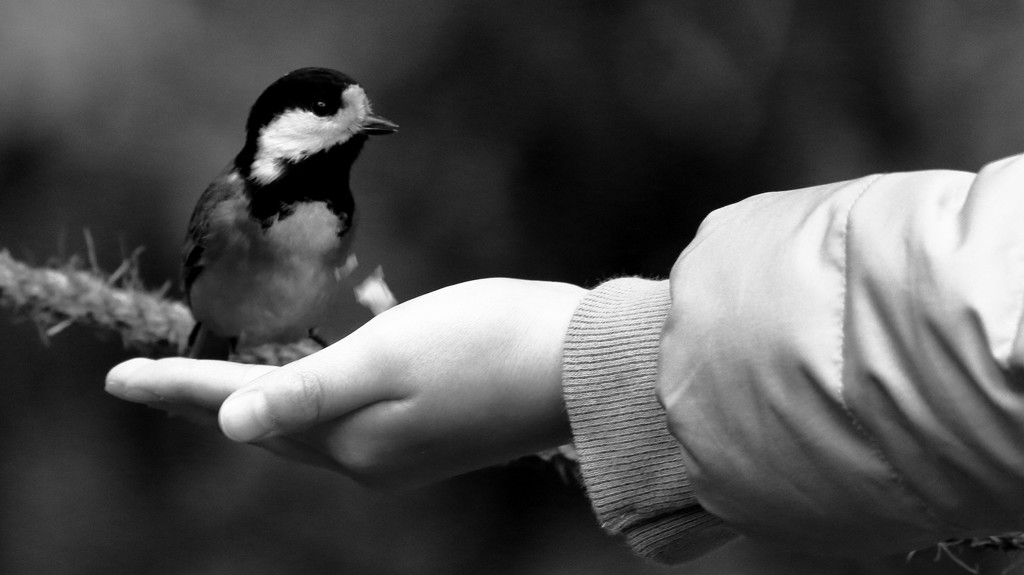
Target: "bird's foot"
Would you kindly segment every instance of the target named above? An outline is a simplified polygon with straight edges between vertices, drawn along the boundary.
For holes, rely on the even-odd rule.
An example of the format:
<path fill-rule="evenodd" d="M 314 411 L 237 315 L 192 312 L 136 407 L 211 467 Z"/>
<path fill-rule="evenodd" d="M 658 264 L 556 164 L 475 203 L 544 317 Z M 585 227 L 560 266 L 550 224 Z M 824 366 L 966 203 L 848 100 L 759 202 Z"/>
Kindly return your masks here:
<path fill-rule="evenodd" d="M 308 337 L 325 349 L 327 347 L 331 344 L 319 334 L 317 328 L 311 327 L 308 331 Z"/>

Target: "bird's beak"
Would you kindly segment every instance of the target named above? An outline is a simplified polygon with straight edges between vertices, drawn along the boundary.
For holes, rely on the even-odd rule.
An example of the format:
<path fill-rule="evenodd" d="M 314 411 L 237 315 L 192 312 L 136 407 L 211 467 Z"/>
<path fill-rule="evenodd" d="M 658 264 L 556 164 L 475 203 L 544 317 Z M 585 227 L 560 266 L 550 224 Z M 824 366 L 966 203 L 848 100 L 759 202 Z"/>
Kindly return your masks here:
<path fill-rule="evenodd" d="M 370 114 L 360 124 L 360 131 L 365 134 L 370 135 L 385 135 L 398 131 L 398 125 L 382 117 Z"/>

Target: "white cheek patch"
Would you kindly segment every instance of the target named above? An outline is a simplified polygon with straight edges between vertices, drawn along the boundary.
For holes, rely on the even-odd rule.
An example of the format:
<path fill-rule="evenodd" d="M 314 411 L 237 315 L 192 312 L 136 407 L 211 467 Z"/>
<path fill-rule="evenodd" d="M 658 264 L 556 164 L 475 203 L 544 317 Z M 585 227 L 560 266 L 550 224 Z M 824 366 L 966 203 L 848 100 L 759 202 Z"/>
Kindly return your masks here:
<path fill-rule="evenodd" d="M 342 93 L 343 105 L 335 115 L 323 117 L 306 110 L 296 108 L 288 110 L 278 116 L 259 132 L 257 152 L 251 167 L 251 175 L 262 184 L 270 183 L 281 175 L 284 162 L 297 162 L 308 156 L 328 149 L 346 141 L 361 129 L 360 124 L 369 113 L 369 104 L 362 88 L 353 84 Z"/>
<path fill-rule="evenodd" d="M 361 124 L 371 112 L 369 101 L 365 94 L 364 90 L 358 85 L 352 85 L 343 92 L 342 97 L 345 111 L 352 110 L 354 117 L 354 124 L 353 128 L 356 132 L 361 128 Z"/>

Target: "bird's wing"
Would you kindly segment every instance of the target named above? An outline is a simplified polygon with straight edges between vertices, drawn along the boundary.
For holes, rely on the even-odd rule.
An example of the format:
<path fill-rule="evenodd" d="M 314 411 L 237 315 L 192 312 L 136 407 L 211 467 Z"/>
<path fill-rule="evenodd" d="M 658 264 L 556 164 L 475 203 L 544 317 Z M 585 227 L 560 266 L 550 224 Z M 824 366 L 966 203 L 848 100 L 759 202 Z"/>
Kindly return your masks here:
<path fill-rule="evenodd" d="M 245 182 L 237 173 L 231 165 L 219 175 L 207 188 L 198 201 L 191 217 L 183 247 L 182 256 L 182 278 L 187 302 L 193 283 L 202 271 L 205 265 L 203 254 L 210 229 L 210 216 L 215 206 L 227 199 L 241 195 L 244 191 Z"/>

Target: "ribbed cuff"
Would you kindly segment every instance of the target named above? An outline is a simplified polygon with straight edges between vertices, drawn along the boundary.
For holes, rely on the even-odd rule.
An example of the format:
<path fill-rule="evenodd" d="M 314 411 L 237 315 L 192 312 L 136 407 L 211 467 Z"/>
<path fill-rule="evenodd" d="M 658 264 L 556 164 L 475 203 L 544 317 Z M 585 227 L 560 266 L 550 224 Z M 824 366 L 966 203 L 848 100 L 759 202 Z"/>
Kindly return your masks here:
<path fill-rule="evenodd" d="M 665 412 L 655 396 L 660 335 L 670 305 L 669 282 L 626 278 L 606 282 L 589 293 L 578 306 L 567 332 L 563 358 L 564 392 L 584 480 L 593 507 L 603 528 L 610 532 L 623 535 L 638 554 L 664 563 L 679 563 L 695 558 L 737 537 L 719 519 L 706 512 L 694 498 L 676 440 L 668 431 Z"/>

